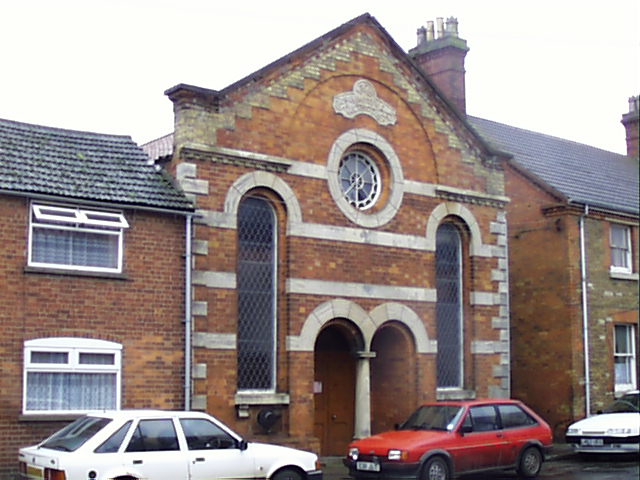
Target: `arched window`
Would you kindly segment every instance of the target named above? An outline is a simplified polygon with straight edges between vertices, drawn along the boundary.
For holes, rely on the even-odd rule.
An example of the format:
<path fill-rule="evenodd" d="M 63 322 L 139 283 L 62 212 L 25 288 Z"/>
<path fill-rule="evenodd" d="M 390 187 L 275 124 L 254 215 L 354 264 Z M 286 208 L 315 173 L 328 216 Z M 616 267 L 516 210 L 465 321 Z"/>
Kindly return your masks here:
<path fill-rule="evenodd" d="M 444 223 L 438 228 L 436 236 L 436 278 L 437 300 L 436 312 L 437 322 L 437 388 L 463 388 L 463 348 L 464 342 L 463 333 L 462 296 L 462 243 L 460 233 L 452 223 Z"/>
<path fill-rule="evenodd" d="M 238 253 L 237 276 L 238 316 L 237 352 L 238 362 L 238 391 L 275 391 L 276 359 L 276 307 L 277 223 L 274 209 L 266 199 L 258 197 L 246 197 L 241 201 L 238 211 Z"/>

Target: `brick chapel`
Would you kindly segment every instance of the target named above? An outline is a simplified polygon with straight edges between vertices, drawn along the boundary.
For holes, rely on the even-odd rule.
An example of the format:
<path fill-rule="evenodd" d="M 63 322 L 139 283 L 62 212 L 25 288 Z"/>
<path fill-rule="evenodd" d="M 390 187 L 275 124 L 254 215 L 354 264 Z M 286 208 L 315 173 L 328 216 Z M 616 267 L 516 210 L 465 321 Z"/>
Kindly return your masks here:
<path fill-rule="evenodd" d="M 423 401 L 448 398 L 509 397 L 509 333 L 506 204 L 502 154 L 488 145 L 468 124 L 454 97 L 442 93 L 371 15 L 362 15 L 220 91 L 180 83 L 165 92 L 174 105 L 175 133 L 146 147 L 156 157 L 160 157 L 196 205 L 192 270 L 192 394 L 189 407 L 210 411 L 245 434 L 318 451 L 322 455 L 343 455 L 349 440 L 391 428 Z M 448 34 L 456 38 L 456 25 L 450 24 Z"/>

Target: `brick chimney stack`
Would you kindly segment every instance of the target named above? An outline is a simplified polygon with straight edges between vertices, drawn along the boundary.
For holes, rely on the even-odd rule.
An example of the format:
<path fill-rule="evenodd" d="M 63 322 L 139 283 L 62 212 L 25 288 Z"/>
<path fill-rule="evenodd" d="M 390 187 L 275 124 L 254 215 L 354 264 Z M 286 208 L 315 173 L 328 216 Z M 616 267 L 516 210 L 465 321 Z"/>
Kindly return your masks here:
<path fill-rule="evenodd" d="M 639 140 L 640 118 L 639 108 L 640 100 L 640 96 L 629 97 L 629 112 L 623 115 L 621 122 L 625 126 L 626 133 L 627 155 L 638 160 L 639 156 Z"/>
<path fill-rule="evenodd" d="M 426 27 L 420 27 L 417 32 L 417 46 L 408 52 L 439 89 L 458 108 L 461 113 L 466 114 L 465 82 L 465 74 L 464 61 L 468 49 L 466 41 L 458 37 L 458 22 L 456 18 L 450 17 L 444 22 L 443 18 L 437 18 L 435 28 L 433 21 L 428 21 Z"/>

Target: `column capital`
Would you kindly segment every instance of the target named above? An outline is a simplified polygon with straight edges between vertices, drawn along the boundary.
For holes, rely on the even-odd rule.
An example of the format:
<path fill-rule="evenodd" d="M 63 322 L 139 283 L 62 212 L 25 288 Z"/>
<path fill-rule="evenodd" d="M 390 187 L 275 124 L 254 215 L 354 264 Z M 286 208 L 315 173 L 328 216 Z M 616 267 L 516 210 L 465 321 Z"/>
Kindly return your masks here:
<path fill-rule="evenodd" d="M 376 358 L 377 354 L 376 352 L 370 351 L 356 351 L 356 358 L 361 359 L 367 359 Z"/>

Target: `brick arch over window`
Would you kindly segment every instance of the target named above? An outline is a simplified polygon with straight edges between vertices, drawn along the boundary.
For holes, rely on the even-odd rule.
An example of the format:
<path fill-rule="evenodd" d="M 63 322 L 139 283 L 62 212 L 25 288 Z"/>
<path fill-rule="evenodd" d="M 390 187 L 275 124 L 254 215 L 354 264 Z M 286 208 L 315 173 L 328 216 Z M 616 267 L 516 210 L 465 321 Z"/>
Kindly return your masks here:
<path fill-rule="evenodd" d="M 288 184 L 278 176 L 268 172 L 257 171 L 246 174 L 238 178 L 231 187 L 227 193 L 224 206 L 225 214 L 232 218 L 236 218 L 240 202 L 246 193 L 253 189 L 262 187 L 274 191 L 281 197 L 287 208 L 287 229 L 289 230 L 292 224 L 301 223 L 302 219 L 301 209 L 297 198 L 294 192 Z"/>
<path fill-rule="evenodd" d="M 480 226 L 472 212 L 462 204 L 450 202 L 439 204 L 432 212 L 427 222 L 426 235 L 427 246 L 429 250 L 436 251 L 436 233 L 438 228 L 444 219 L 449 216 L 456 216 L 462 219 L 468 228 L 471 237 L 470 244 L 470 255 L 486 257 L 491 256 L 491 246 L 483 244 Z"/>

